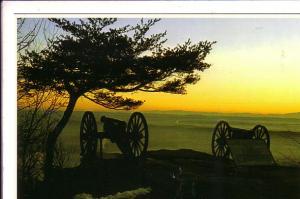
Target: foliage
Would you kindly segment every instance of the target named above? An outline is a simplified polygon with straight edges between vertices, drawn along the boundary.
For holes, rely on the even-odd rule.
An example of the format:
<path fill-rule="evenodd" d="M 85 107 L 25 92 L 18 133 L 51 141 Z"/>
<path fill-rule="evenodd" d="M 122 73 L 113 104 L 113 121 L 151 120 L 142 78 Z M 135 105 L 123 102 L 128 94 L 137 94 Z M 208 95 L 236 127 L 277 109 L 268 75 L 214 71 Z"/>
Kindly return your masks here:
<path fill-rule="evenodd" d="M 66 148 L 64 144 L 61 140 L 57 140 L 59 141 L 57 142 L 54 150 L 54 158 L 53 163 L 54 167 L 59 168 L 63 168 L 69 163 L 71 154 L 69 152 Z"/>
<path fill-rule="evenodd" d="M 45 161 L 45 145 L 48 135 L 54 128 L 57 123 L 57 110 L 63 106 L 64 106 L 64 99 L 60 99 L 55 93 L 44 89 L 38 91 L 34 90 L 29 92 L 25 89 L 23 80 L 18 72 L 18 92 L 17 96 L 18 108 L 18 159 L 18 193 L 20 198 L 31 197 L 36 191 L 39 183 L 44 180 L 44 174 L 43 170 Z M 39 51 L 43 45 L 41 41 L 51 37 L 45 33 L 45 29 L 49 23 L 44 19 L 35 19 L 17 18 L 17 44 L 18 64 L 21 60 L 20 58 L 23 53 L 24 55 L 25 50 L 32 49 Z M 55 150 L 63 154 L 61 147 L 55 147 Z M 43 39 L 38 35 L 43 31 L 44 35 Z M 61 159 L 61 157 L 56 156 L 54 160 Z M 52 36 L 55 36 L 54 29 L 52 30 Z"/>
<path fill-rule="evenodd" d="M 56 27 L 51 27 L 51 22 L 46 19 L 40 18 L 31 19 L 27 18 L 17 18 L 17 53 L 20 54 L 24 54 L 24 52 L 30 50 L 40 51 L 45 47 L 49 40 L 53 39 L 59 33 L 59 29 L 55 28 Z"/>
<path fill-rule="evenodd" d="M 162 47 L 166 40 L 166 32 L 149 35 L 149 30 L 159 19 L 142 20 L 135 26 L 128 25 L 121 27 L 115 27 L 116 18 L 89 18 L 84 20 L 74 21 L 63 19 L 48 19 L 65 33 L 48 40 L 47 48 L 40 51 L 32 50 L 20 55 L 18 62 L 18 78 L 21 83 L 22 90 L 26 93 L 33 91 L 52 91 L 64 97 L 70 98 L 68 104 L 62 117 L 48 137 L 46 145 L 46 175 L 50 174 L 53 163 L 55 143 L 72 114 L 78 98 L 82 96 L 102 106 L 112 109 L 123 109 L 128 110 L 142 105 L 143 101 L 120 97 L 115 93 L 140 91 L 149 92 L 163 92 L 179 94 L 186 94 L 186 85 L 196 83 L 200 78 L 199 72 L 211 66 L 203 60 L 209 53 L 214 42 L 202 41 L 192 45 L 190 40 L 173 48 Z"/>
<path fill-rule="evenodd" d="M 213 43 L 206 41 L 192 44 L 190 40 L 173 48 L 164 48 L 166 32 L 150 35 L 148 35 L 149 30 L 159 19 L 151 19 L 147 21 L 141 20 L 139 24 L 132 26 L 115 27 L 114 24 L 118 19 L 96 18 L 89 18 L 78 23 L 70 21 L 66 19 L 50 19 L 58 28 L 62 29 L 67 33 L 57 37 L 51 41 L 47 49 L 42 50 L 40 53 L 33 50 L 20 57 L 21 61 L 18 66 L 19 72 L 21 76 L 25 81 L 24 86 L 27 90 L 36 90 L 47 89 L 56 91 L 62 94 L 68 94 L 72 97 L 84 96 L 89 99 L 107 108 L 118 109 L 126 109 L 135 108 L 144 102 L 131 99 L 125 99 L 120 96 L 116 96 L 116 92 L 131 92 L 135 91 L 158 92 L 164 92 L 180 94 L 185 94 L 185 85 L 195 83 L 200 79 L 198 71 L 203 71 L 211 65 L 203 61 L 210 51 Z"/>
<path fill-rule="evenodd" d="M 43 20 L 41 19 L 36 20 L 32 26 L 28 31 L 24 31 L 26 25 L 26 21 L 28 21 L 24 18 L 18 18 L 17 21 L 17 52 L 21 52 L 22 50 L 27 49 L 33 44 L 36 39 L 39 32 L 43 25 Z"/>
<path fill-rule="evenodd" d="M 45 158 L 45 145 L 48 134 L 51 132 L 57 123 L 57 110 L 63 105 L 63 101 L 54 96 L 52 93 L 38 91 L 40 92 L 33 92 L 27 95 L 18 95 L 19 98 L 18 103 L 19 108 L 18 109 L 18 177 L 19 189 L 19 194 L 23 197 L 27 194 L 32 194 L 35 190 L 38 183 L 44 180 L 44 174 L 43 170 Z M 57 148 L 58 152 L 61 148 Z"/>

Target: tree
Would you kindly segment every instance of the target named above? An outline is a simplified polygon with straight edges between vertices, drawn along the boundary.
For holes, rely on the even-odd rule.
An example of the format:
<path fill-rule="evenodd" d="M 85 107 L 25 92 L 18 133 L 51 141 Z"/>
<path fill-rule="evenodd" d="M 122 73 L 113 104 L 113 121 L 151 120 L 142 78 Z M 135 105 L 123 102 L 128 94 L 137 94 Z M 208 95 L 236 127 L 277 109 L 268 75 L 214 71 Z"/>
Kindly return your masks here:
<path fill-rule="evenodd" d="M 26 19 L 24 18 L 18 18 L 17 21 L 17 52 L 19 52 L 30 47 L 34 42 L 43 24 L 43 20 L 39 19 L 35 21 L 33 25 L 25 32 L 23 32 L 24 27 L 26 23 Z"/>
<path fill-rule="evenodd" d="M 118 92 L 132 92 L 136 91 L 151 92 L 164 92 L 178 94 L 186 94 L 186 85 L 196 83 L 200 78 L 199 72 L 209 68 L 210 64 L 204 61 L 206 56 L 210 53 L 212 46 L 215 42 L 203 41 L 194 44 L 189 40 L 184 43 L 173 48 L 167 48 L 162 45 L 166 42 L 166 32 L 149 35 L 149 30 L 160 19 L 141 20 L 137 25 L 117 27 L 115 23 L 118 19 L 110 18 L 90 18 L 76 21 L 64 19 L 49 19 L 59 28 L 64 30 L 65 34 L 58 36 L 49 42 L 48 47 L 40 52 L 32 50 L 21 56 L 21 61 L 17 64 L 20 77 L 23 81 L 23 86 L 27 91 L 47 89 L 54 91 L 69 99 L 68 104 L 61 119 L 48 137 L 47 148 L 46 166 L 51 167 L 53 156 L 53 148 L 58 137 L 67 123 L 74 109 L 77 99 L 82 96 L 104 107 L 112 109 L 132 109 L 142 105 L 142 101 L 122 97 Z"/>
<path fill-rule="evenodd" d="M 22 54 L 25 50 L 33 49 L 37 51 L 38 51 L 45 46 L 44 45 L 49 39 L 53 39 L 59 33 L 59 29 L 58 29 L 54 27 L 51 28 L 50 24 L 51 22 L 49 20 L 40 18 L 37 19 L 19 18 L 17 20 L 17 50 L 18 54 Z"/>
<path fill-rule="evenodd" d="M 24 79 L 18 77 L 18 90 L 17 99 L 18 107 L 17 111 L 18 121 L 18 166 L 18 197 L 23 198 L 32 198 L 38 191 L 40 183 L 43 179 L 44 174 L 43 169 L 45 153 L 45 145 L 48 135 L 54 128 L 58 120 L 58 110 L 64 106 L 64 99 L 59 96 L 55 91 L 50 91 L 46 88 L 43 90 L 31 90 L 29 93 L 24 84 Z M 58 29 L 55 28 L 45 31 L 49 26 L 51 22 L 46 19 L 33 19 L 17 18 L 17 46 L 18 62 L 23 61 L 19 59 L 27 50 L 32 49 L 39 51 L 43 48 L 49 39 L 53 38 L 57 35 Z M 54 157 L 53 164 L 57 167 L 62 168 L 69 159 L 69 157 L 60 139 L 56 144 L 54 150 Z"/>
<path fill-rule="evenodd" d="M 31 95 L 22 95 L 22 98 L 18 99 L 18 165 L 18 193 L 20 198 L 30 198 L 37 190 L 38 181 L 39 182 L 43 180 L 43 169 L 45 149 L 45 145 L 47 138 L 47 136 L 55 126 L 57 122 L 58 114 L 57 110 L 63 106 L 64 100 L 58 97 L 54 92 L 44 91 L 36 91 L 29 94 Z M 55 150 L 56 154 L 58 153 L 63 154 L 61 145 L 56 145 Z M 62 160 L 62 158 L 55 156 L 54 160 L 57 162 Z"/>

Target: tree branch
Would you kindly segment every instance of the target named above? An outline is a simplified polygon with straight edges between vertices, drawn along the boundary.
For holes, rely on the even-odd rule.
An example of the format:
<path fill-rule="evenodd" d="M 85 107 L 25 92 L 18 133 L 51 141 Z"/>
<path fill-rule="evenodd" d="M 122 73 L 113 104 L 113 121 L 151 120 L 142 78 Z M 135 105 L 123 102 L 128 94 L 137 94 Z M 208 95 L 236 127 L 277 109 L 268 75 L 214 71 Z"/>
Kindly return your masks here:
<path fill-rule="evenodd" d="M 88 94 L 84 94 L 83 96 L 91 101 L 104 107 L 109 109 L 118 110 L 127 110 L 134 109 L 138 107 L 144 103 L 141 101 L 128 98 L 124 98 L 121 96 L 116 96 L 114 93 L 101 91 L 96 91 L 98 92 L 89 92 Z M 91 95 L 93 96 L 88 96 Z"/>

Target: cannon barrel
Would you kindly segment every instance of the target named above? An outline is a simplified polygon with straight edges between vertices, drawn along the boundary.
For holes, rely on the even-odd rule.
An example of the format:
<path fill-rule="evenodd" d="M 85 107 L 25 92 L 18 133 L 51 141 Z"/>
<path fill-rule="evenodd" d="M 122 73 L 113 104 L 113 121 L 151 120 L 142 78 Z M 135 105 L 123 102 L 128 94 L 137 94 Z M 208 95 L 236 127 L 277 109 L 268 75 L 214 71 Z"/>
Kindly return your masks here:
<path fill-rule="evenodd" d="M 118 147 L 125 156 L 129 158 L 137 158 L 142 157 L 146 153 L 148 145 L 148 126 L 145 118 L 141 112 L 137 112 L 132 113 L 129 119 L 128 123 L 120 120 L 103 116 L 101 117 L 100 122 L 103 123 L 103 131 L 99 132 L 97 130 L 97 126 L 95 118 L 93 113 L 89 111 L 84 113 L 81 121 L 80 130 L 80 143 L 81 153 L 82 157 L 94 157 L 96 153 L 97 145 L 97 139 L 100 139 L 100 153 L 102 158 L 103 139 L 110 139 L 111 142 L 116 143 Z"/>
<path fill-rule="evenodd" d="M 103 124 L 104 122 L 104 125 L 110 123 L 110 124 L 121 125 L 125 125 L 126 127 L 126 123 L 127 122 L 123 121 L 117 119 L 111 118 L 104 116 L 102 116 L 100 120 Z"/>
<path fill-rule="evenodd" d="M 231 136 L 232 139 L 252 139 L 253 135 L 253 131 L 252 130 L 248 130 L 239 128 L 231 128 L 233 127 L 230 128 L 232 133 Z"/>
<path fill-rule="evenodd" d="M 120 139 L 121 136 L 124 135 L 124 134 L 126 130 L 126 122 L 112 118 L 107 117 L 103 116 L 102 115 L 101 119 L 100 119 L 103 124 L 104 135 L 108 138 L 111 139 L 112 142 L 115 142 Z"/>

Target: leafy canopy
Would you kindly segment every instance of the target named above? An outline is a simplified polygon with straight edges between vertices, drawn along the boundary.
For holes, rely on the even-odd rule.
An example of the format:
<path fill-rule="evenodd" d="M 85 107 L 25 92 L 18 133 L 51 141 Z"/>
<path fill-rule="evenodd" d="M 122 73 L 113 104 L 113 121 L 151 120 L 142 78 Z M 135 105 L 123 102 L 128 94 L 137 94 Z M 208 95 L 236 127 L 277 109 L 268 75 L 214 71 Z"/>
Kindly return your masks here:
<path fill-rule="evenodd" d="M 83 96 L 104 107 L 115 109 L 126 109 L 135 108 L 144 102 L 126 98 L 117 95 L 118 92 L 132 92 L 136 91 L 155 92 L 163 92 L 179 94 L 186 94 L 186 85 L 196 83 L 200 78 L 199 71 L 203 71 L 211 66 L 203 60 L 210 53 L 212 45 L 216 42 L 202 41 L 194 44 L 189 40 L 184 43 L 173 48 L 164 47 L 163 45 L 166 41 L 166 32 L 149 35 L 149 30 L 159 19 L 142 20 L 135 26 L 128 25 L 121 27 L 116 27 L 115 22 L 118 20 L 114 18 L 89 18 L 83 20 L 75 21 L 71 21 L 67 19 L 49 19 L 59 28 L 64 30 L 65 34 L 61 35 L 50 41 L 47 47 L 40 52 L 34 51 L 28 51 L 22 55 L 18 64 L 19 76 L 23 82 L 23 86 L 26 91 L 47 89 L 56 91 L 63 95 L 67 94 L 72 98 L 77 98 Z"/>

